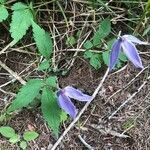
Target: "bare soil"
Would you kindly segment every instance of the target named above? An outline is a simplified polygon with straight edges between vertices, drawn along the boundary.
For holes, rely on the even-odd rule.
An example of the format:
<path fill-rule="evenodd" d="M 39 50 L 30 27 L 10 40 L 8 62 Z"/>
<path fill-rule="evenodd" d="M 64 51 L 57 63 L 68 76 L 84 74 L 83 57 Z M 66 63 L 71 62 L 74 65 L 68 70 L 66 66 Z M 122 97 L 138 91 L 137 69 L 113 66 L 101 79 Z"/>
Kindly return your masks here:
<path fill-rule="evenodd" d="M 97 97 L 91 104 L 86 111 L 82 116 L 75 127 L 71 130 L 63 140 L 61 144 L 58 149 L 72 149 L 74 150 L 87 149 L 84 144 L 83 145 L 78 136 L 78 135 L 82 136 L 87 143 L 97 150 L 109 149 L 118 150 L 148 150 L 150 146 L 150 142 L 149 137 L 150 133 L 149 124 L 149 97 L 150 83 L 146 84 L 141 91 L 122 108 L 113 118 L 109 120 L 108 117 L 129 97 L 133 94 L 146 79 L 148 71 L 147 69 L 141 73 L 127 89 L 123 90 L 122 88 L 132 80 L 140 70 L 135 70 L 131 64 L 128 64 L 126 68 L 118 73 L 110 74 L 104 84 Z M 40 135 L 38 139 L 33 142 L 29 142 L 28 148 L 29 150 L 42 149 L 48 149 L 57 141 L 45 124 L 42 118 L 39 107 L 32 109 L 25 109 L 21 111 L 21 113 L 15 115 L 6 125 L 13 127 L 21 136 L 25 130 L 33 130 L 37 131 Z M 62 87 L 68 85 L 72 85 L 81 89 L 90 94 L 93 92 L 96 87 L 103 76 L 105 71 L 96 71 L 92 69 L 87 62 L 81 59 L 76 59 L 75 63 L 68 76 L 60 77 L 59 82 Z M 6 139 L 1 137 L 0 141 L 1 149 L 3 150 L 7 149 L 12 150 L 20 149 L 17 145 L 10 145 Z M 5 100 L 10 101 L 12 97 L 4 94 L 1 97 L 1 111 L 5 106 Z M 62 133 L 69 124 L 71 120 L 68 120 L 62 127 L 60 134 Z M 79 103 L 75 101 L 74 102 L 80 110 L 84 104 Z M 112 94 L 119 89 L 122 89 L 120 92 L 109 99 Z M 128 138 L 120 137 L 118 136 L 122 133 L 129 136 Z M 111 132 L 107 133 L 108 129 Z M 122 132 L 127 131 L 124 133 Z"/>

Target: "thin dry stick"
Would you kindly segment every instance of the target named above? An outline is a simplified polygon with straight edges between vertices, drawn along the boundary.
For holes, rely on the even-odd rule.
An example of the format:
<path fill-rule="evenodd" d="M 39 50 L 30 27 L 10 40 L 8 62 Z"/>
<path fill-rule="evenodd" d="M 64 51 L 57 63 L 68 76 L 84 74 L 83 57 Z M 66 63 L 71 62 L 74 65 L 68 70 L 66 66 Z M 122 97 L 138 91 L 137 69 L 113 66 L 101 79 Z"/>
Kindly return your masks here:
<path fill-rule="evenodd" d="M 112 113 L 108 118 L 109 119 L 110 119 L 120 110 L 132 99 L 135 95 L 141 91 L 141 90 L 146 84 L 150 78 L 150 76 L 148 76 L 146 80 L 147 81 L 144 81 L 142 85 L 138 88 L 138 90 L 131 95 L 126 101 L 125 99 L 125 102 L 120 105 L 117 109 L 117 110 Z"/>
<path fill-rule="evenodd" d="M 25 81 L 16 73 L 8 67 L 2 62 L 0 60 L 0 66 L 10 73 L 10 74 L 22 84 L 25 85 L 26 83 L 26 81 Z"/>
<path fill-rule="evenodd" d="M 108 96 L 107 103 L 108 101 L 109 100 L 115 95 L 124 89 L 126 89 L 137 77 L 147 69 L 150 67 L 148 66 L 147 66 L 141 70 L 132 80 L 131 79 L 129 83 L 128 83 L 120 89 L 118 90 L 109 97 Z M 113 72 L 111 75 L 114 74 Z"/>
<path fill-rule="evenodd" d="M 82 135 L 78 135 L 78 137 L 80 140 L 85 146 L 88 150 L 94 150 L 85 140 L 80 136 Z"/>
<path fill-rule="evenodd" d="M 104 76 L 100 82 L 98 86 L 95 90 L 92 96 L 92 100 L 88 101 L 82 109 L 77 116 L 66 129 L 62 134 L 54 145 L 51 150 L 55 150 L 60 143 L 64 137 L 70 130 L 74 125 L 80 118 L 81 116 L 90 104 L 94 99 L 98 93 L 104 82 L 109 72 L 109 70 L 108 68 Z"/>
<path fill-rule="evenodd" d="M 14 45 L 14 41 L 13 41 L 10 43 L 0 51 L 0 55 L 4 53 L 8 48 L 13 46 Z"/>

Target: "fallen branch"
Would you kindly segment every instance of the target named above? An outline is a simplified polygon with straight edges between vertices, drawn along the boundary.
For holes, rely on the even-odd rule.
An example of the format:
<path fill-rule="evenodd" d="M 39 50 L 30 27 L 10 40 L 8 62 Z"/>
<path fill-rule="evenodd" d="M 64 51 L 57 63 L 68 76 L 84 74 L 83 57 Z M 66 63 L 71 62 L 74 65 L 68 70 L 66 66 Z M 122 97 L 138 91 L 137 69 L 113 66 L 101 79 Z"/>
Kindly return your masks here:
<path fill-rule="evenodd" d="M 0 60 L 0 66 L 8 72 L 16 79 L 22 84 L 25 85 L 26 83 L 26 81 L 22 79 L 19 75 L 8 67 L 2 62 Z"/>
<path fill-rule="evenodd" d="M 5 47 L 0 51 L 0 55 L 4 53 L 8 48 L 13 46 L 15 42 L 13 41 L 11 42 Z"/>
<path fill-rule="evenodd" d="M 85 140 L 80 136 L 82 135 L 78 135 L 78 137 L 80 140 L 88 150 L 94 150 Z"/>
<path fill-rule="evenodd" d="M 108 98 L 106 102 L 107 104 L 108 100 L 109 100 L 115 95 L 122 91 L 123 90 L 125 90 L 128 86 L 134 82 L 136 78 L 140 76 L 145 70 L 149 68 L 149 65 L 147 66 L 140 71 L 132 80 L 129 81 L 131 82 L 129 82 L 124 86 L 120 89 L 118 90 L 109 97 Z M 113 74 L 112 72 L 111 76 Z"/>
<path fill-rule="evenodd" d="M 118 132 L 109 128 L 107 128 L 102 125 L 91 124 L 90 126 L 93 128 L 97 130 L 104 135 L 108 135 L 108 134 L 116 137 L 123 138 L 128 138 L 129 136 Z"/>
<path fill-rule="evenodd" d="M 135 92 L 126 100 L 124 100 L 126 101 L 122 103 L 117 109 L 117 110 L 112 113 L 108 118 L 109 120 L 120 110 L 131 100 L 132 100 L 133 97 L 136 96 L 136 93 L 137 95 L 146 84 L 150 78 L 150 76 L 148 76 L 146 80 L 147 81 L 144 81 L 142 85 L 138 88 L 136 92 Z"/>

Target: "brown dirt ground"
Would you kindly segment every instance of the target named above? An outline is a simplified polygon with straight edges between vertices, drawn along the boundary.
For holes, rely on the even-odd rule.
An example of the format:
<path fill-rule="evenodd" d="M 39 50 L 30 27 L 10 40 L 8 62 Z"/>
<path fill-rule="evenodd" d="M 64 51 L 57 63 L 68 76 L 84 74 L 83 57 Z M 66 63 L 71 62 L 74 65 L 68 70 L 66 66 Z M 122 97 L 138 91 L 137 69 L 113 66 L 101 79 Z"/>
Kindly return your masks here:
<path fill-rule="evenodd" d="M 139 77 L 135 79 L 133 83 L 125 90 L 123 90 L 108 100 L 108 97 L 112 95 L 116 91 L 120 89 L 130 81 L 140 71 L 135 69 L 134 69 L 132 65 L 130 64 L 121 72 L 109 75 L 97 97 L 91 104 L 82 116 L 75 127 L 71 130 L 63 140 L 61 144 L 58 149 L 71 149 L 75 150 L 86 149 L 77 136 L 80 135 L 84 138 L 87 143 L 91 145 L 94 149 L 99 150 L 104 150 L 102 149 L 111 150 L 146 150 L 150 145 L 150 141 L 149 137 L 150 133 L 149 123 L 149 96 L 150 82 L 122 109 L 110 120 L 108 118 L 112 112 L 118 108 L 132 93 L 134 93 L 146 78 L 148 71 L 148 69 L 143 72 Z M 35 150 L 46 149 L 55 143 L 56 139 L 52 135 L 50 131 L 44 123 L 40 112 L 39 108 L 34 110 L 32 109 L 27 110 L 25 109 L 20 113 L 15 115 L 7 124 L 12 127 L 20 134 L 27 130 L 33 129 L 40 133 L 39 138 L 33 142 L 29 142 L 28 149 L 31 150 Z M 105 71 L 96 71 L 92 69 L 87 62 L 82 59 L 77 58 L 73 67 L 68 75 L 64 77 L 60 77 L 59 81 L 61 86 L 72 85 L 84 90 L 91 95 L 94 90 L 103 76 Z M 12 145 L 8 143 L 6 139 L 1 137 L 0 140 L 0 146 L 2 150 L 15 150 L 20 148 L 16 145 Z M 123 138 L 119 137 L 109 134 L 105 134 L 106 128 L 121 133 L 131 127 L 125 134 L 130 136 L 127 138 Z M 4 108 L 6 103 L 10 101 L 13 97 L 6 95 L 2 94 L 1 97 L 1 110 Z M 65 123 L 62 127 L 61 134 L 69 124 L 71 120 Z M 10 59 L 13 63 L 18 64 L 17 68 L 22 62 L 13 61 L 15 57 L 11 57 Z M 84 104 L 82 103 L 74 102 L 80 110 Z M 29 56 L 28 59 L 23 59 L 24 63 L 29 59 L 31 58 Z M 97 126 L 101 128 L 100 132 L 97 128 Z M 94 123 L 96 127 L 92 127 Z M 9 91 L 10 87 L 6 89 Z M 13 65 L 6 64 L 10 66 L 13 66 Z M 16 89 L 14 87 L 14 92 Z"/>
<path fill-rule="evenodd" d="M 74 128 L 66 135 L 58 149 L 59 150 L 84 150 L 88 149 L 83 145 L 77 135 L 81 135 L 88 144 L 92 146 L 96 150 L 150 150 L 150 82 L 148 82 L 137 95 L 133 98 L 110 120 L 108 118 L 123 102 L 135 92 L 146 79 L 150 71 L 148 68 L 134 80 L 134 82 L 125 89 L 121 88 L 129 83 L 137 74 L 140 70 L 135 69 L 130 62 L 126 68 L 118 73 L 110 74 L 104 84 L 97 96 L 84 113 Z M 10 120 L 5 123 L 12 127 L 21 135 L 26 130 L 34 130 L 39 133 L 39 137 L 34 141 L 28 143 L 28 150 L 47 150 L 57 141 L 42 119 L 40 108 L 38 107 L 34 109 L 24 109 Z M 70 71 L 67 75 L 59 78 L 59 83 L 61 87 L 68 85 L 72 85 L 79 88 L 88 93 L 92 94 L 105 73 L 106 67 L 97 71 L 93 70 L 89 65 L 89 62 L 85 61 L 82 57 L 78 57 Z M 13 70 L 19 73 L 24 70 L 21 75 L 22 77 L 27 79 L 30 77 L 43 77 L 44 75 L 36 71 L 38 58 L 35 54 L 33 55 L 28 53 L 18 52 L 13 52 L 13 51 L 0 56 L 0 60 Z M 64 7 L 66 12 L 69 11 L 66 15 L 68 18 L 71 17 L 74 24 L 67 30 L 68 35 L 73 35 L 83 27 L 85 20 L 93 21 L 93 16 L 88 17 L 86 16 L 80 16 L 80 14 L 87 12 L 92 8 L 87 9 L 84 5 L 76 2 L 74 6 L 70 0 L 68 6 Z M 2 89 L 6 91 L 7 93 L 0 92 L 0 111 L 2 111 L 12 100 L 14 96 L 13 93 L 16 93 L 21 85 L 18 81 L 12 83 Z M 60 34 L 64 35 L 66 26 L 61 12 L 57 13 L 53 12 L 50 16 L 54 16 L 54 22 Z M 20 150 L 17 144 L 13 145 L 9 143 L 7 139 L 0 137 L 0 150 Z M 53 24 L 46 21 L 52 20 L 50 19 L 49 12 L 44 11 L 39 13 L 39 23 L 41 23 L 43 27 L 48 27 Z M 5 47 L 10 39 L 7 26 L 3 24 L 0 28 L 7 28 L 0 33 L 1 39 L 6 42 L 0 44 L 1 47 Z M 11 80 L 12 78 L 4 69 L 0 68 L 0 86 L 5 83 Z M 125 23 L 121 24 L 121 22 L 116 22 L 114 30 L 116 35 L 121 29 L 124 33 L 128 33 Z M 58 40 L 58 49 L 66 49 L 65 44 L 64 46 L 66 36 L 60 37 L 60 35 L 54 40 Z M 83 32 L 86 33 L 93 29 L 96 26 L 95 23 L 88 23 Z M 150 64 L 149 54 L 141 56 L 145 66 Z M 31 37 L 29 31 L 28 35 L 22 40 L 23 45 L 25 45 L 32 42 L 28 40 L 27 36 Z M 62 125 L 60 133 L 64 131 L 66 127 L 70 124 L 71 120 L 69 120 L 64 124 Z M 127 131 L 123 134 L 130 136 L 127 138 L 119 137 L 114 135 L 115 132 L 119 136 L 122 132 Z M 79 110 L 85 105 L 81 103 L 74 101 Z M 22 49 L 26 52 L 26 50 L 33 52 L 36 47 L 33 46 L 28 49 Z M 122 89 L 119 93 L 108 99 L 113 93 L 120 89 Z M 148 47 L 142 49 L 145 52 L 150 52 Z M 99 14 L 95 19 L 98 23 L 99 18 Z M 104 18 L 108 16 L 103 10 Z M 109 134 L 105 133 L 106 129 L 109 129 Z M 73 9 L 76 14 L 71 14 Z M 79 16 L 74 19 L 74 15 L 78 15 Z M 85 37 L 81 37 L 81 42 Z M 72 56 L 72 53 L 66 52 Z M 64 1 L 63 5 L 67 5 Z M 60 25 L 61 21 L 64 23 Z M 100 130 L 97 129 L 99 126 Z"/>

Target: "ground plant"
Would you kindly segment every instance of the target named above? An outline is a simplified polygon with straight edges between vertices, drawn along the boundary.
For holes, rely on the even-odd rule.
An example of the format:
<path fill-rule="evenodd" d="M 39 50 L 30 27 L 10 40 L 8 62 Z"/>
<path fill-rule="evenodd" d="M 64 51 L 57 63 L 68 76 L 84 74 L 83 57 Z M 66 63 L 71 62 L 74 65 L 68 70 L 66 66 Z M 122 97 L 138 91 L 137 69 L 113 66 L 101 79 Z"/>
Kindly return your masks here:
<path fill-rule="evenodd" d="M 11 127 L 11 121 L 19 115 L 27 111 L 35 113 L 35 120 L 38 119 L 39 114 L 45 122 L 46 129 L 50 131 L 47 135 L 51 135 L 53 140 L 55 139 L 55 144 L 49 144 L 48 149 L 55 150 L 59 144 L 62 149 L 61 142 L 73 127 L 77 130 L 78 140 L 84 145 L 81 149 L 85 147 L 89 149 L 103 149 L 110 146 L 98 143 L 98 146 L 87 144 L 92 140 L 85 141 L 80 134 L 85 130 L 89 132 L 88 127 L 84 127 L 91 115 L 101 118 L 96 124 L 91 121 L 88 126 L 96 129 L 103 135 L 127 139 L 131 139 L 131 135 L 127 132 L 134 127 L 136 130 L 136 124 L 138 119 L 150 106 L 148 100 L 149 95 L 144 95 L 144 101 L 137 105 L 138 109 L 134 111 L 134 105 L 131 112 L 129 108 L 132 99 L 144 89 L 149 91 L 149 67 L 150 53 L 148 49 L 150 45 L 149 39 L 150 29 L 149 20 L 150 22 L 150 0 L 144 2 L 140 0 L 128 1 L 121 0 L 121 1 L 90 0 L 86 1 L 66 1 L 55 0 L 49 1 L 32 1 L 0 0 L 0 9 L 1 47 L 0 54 L 1 56 L 0 65 L 3 69 L 0 74 L 8 77 L 12 81 L 4 83 L 6 77 L 2 78 L 2 85 L 0 82 L 0 90 L 2 93 L 2 105 L 0 117 L 0 131 L 1 137 L 19 149 L 25 149 L 32 148 L 31 143 L 37 140 L 42 131 L 36 131 L 34 127 L 38 124 L 31 126 L 28 122 L 28 129 L 24 129 L 19 132 L 16 126 Z M 126 116 L 121 118 L 121 124 L 119 124 L 119 131 L 114 131 L 113 126 L 109 128 L 103 119 L 105 115 L 109 121 L 117 116 L 127 104 L 129 113 L 123 109 Z M 95 104 L 96 99 L 100 96 L 104 102 L 103 109 L 107 108 L 108 112 L 104 111 L 104 116 L 100 116 L 92 112 L 102 103 Z M 9 61 L 10 67 L 7 63 L 11 58 L 12 52 L 19 64 L 27 67 L 20 73 Z M 128 95 L 124 94 L 126 100 L 117 103 L 118 98 L 113 98 L 119 93 L 128 93 Z M 86 114 L 86 121 L 82 122 L 81 118 L 87 109 L 89 114 Z M 62 80 L 68 76 L 72 77 L 71 82 L 66 80 L 65 85 Z M 113 86 L 115 80 L 119 85 L 120 89 L 116 90 Z M 129 86 L 135 83 L 134 92 L 128 90 Z M 131 77 L 126 84 L 122 82 L 123 78 Z M 88 68 L 81 77 L 83 65 Z M 98 79 L 93 78 L 96 73 L 100 73 Z M 136 82 L 142 73 L 143 77 L 137 84 Z M 146 149 L 148 144 L 144 147 L 142 142 L 141 149 Z M 114 76 L 115 73 L 115 79 L 110 80 L 110 76 Z M 107 92 L 113 93 L 107 97 Z M 80 144 L 74 149 L 80 149 Z M 149 120 L 147 113 L 144 117 Z M 86 78 L 83 83 L 82 76 Z M 117 73 L 122 73 L 122 78 Z M 23 54 L 21 58 L 18 53 Z M 70 150 L 70 147 L 63 147 Z M 135 76 L 131 76 L 133 71 Z M 4 150 L 6 146 L 1 146 Z M 127 149 L 132 148 L 128 145 Z M 8 84 L 10 87 L 5 88 Z M 28 60 L 26 54 L 30 58 Z M 42 148 L 38 145 L 38 149 Z M 27 59 L 27 62 L 22 61 Z M 149 138 L 145 137 L 146 141 Z"/>

